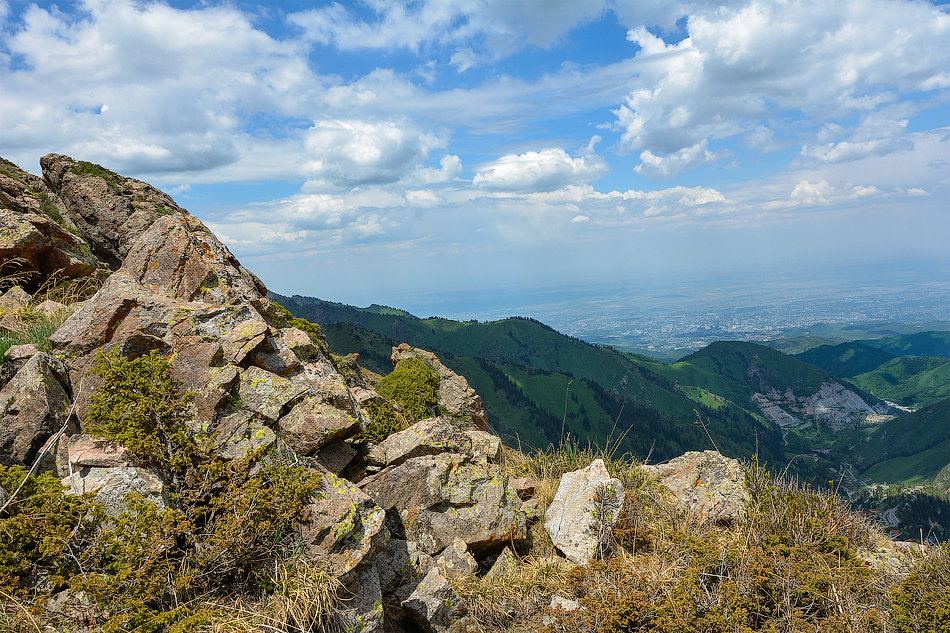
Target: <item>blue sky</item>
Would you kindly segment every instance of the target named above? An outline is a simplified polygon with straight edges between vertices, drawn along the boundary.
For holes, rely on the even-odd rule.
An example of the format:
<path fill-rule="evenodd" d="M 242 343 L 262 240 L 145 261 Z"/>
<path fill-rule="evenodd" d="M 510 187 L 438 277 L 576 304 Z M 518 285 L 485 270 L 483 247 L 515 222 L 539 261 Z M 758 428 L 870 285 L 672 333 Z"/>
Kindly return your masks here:
<path fill-rule="evenodd" d="M 715 276 L 833 269 L 859 264 L 871 271 L 900 265 L 944 279 L 950 271 L 950 103 L 950 17 L 947 4 L 902 0 L 868 0 L 713 3 L 687 0 L 441 0 L 322 3 L 174 2 L 99 0 L 50 4 L 0 0 L 0 154 L 35 173 L 40 155 L 59 151 L 159 185 L 206 223 L 274 290 L 363 304 L 374 301 L 425 311 L 413 298 L 425 294 Z"/>

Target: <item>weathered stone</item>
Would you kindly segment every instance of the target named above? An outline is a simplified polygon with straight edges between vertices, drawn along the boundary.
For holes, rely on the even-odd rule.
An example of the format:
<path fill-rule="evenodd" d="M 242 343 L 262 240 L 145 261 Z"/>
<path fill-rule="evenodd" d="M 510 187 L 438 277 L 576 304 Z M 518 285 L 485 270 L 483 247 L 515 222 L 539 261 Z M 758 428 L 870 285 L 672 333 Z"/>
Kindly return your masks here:
<path fill-rule="evenodd" d="M 216 425 L 217 436 L 215 441 L 216 451 L 219 456 L 228 459 L 242 458 L 249 453 L 262 447 L 272 446 L 276 441 L 276 434 L 264 424 L 252 413 L 245 411 L 240 411 L 224 418 Z"/>
<path fill-rule="evenodd" d="M 534 496 L 537 483 L 533 478 L 525 477 L 521 478 L 511 478 L 510 483 L 522 500 L 527 500 Z"/>
<path fill-rule="evenodd" d="M 32 299 L 32 296 L 19 286 L 13 286 L 0 296 L 0 310 L 5 311 L 13 311 L 20 310 L 27 307 Z"/>
<path fill-rule="evenodd" d="M 28 359 L 40 352 L 35 344 L 21 344 L 11 346 L 7 351 L 7 355 L 9 359 L 14 361 L 22 359 Z"/>
<path fill-rule="evenodd" d="M 463 376 L 458 375 L 443 364 L 433 353 L 403 343 L 393 349 L 391 358 L 394 366 L 403 360 L 411 358 L 419 358 L 437 372 L 440 378 L 438 397 L 438 404 L 446 410 L 453 417 L 457 416 L 467 420 L 478 430 L 488 431 L 487 416 L 480 397 L 471 387 Z"/>
<path fill-rule="evenodd" d="M 715 451 L 689 452 L 664 464 L 644 467 L 658 477 L 661 483 L 673 492 L 679 502 L 694 516 L 700 520 L 729 525 L 740 516 L 748 496 L 742 465 L 737 460 L 725 457 Z"/>
<path fill-rule="evenodd" d="M 60 311 L 68 309 L 66 305 L 56 301 L 46 299 L 35 307 L 37 311 L 49 314 L 53 314 Z"/>
<path fill-rule="evenodd" d="M 353 484 L 330 473 L 324 473 L 319 492 L 307 507 L 304 519 L 297 531 L 301 555 L 322 562 L 335 576 L 343 576 L 368 561 L 381 549 L 385 542 L 385 512 Z"/>
<path fill-rule="evenodd" d="M 519 561 L 510 547 L 506 546 L 499 554 L 485 576 L 485 581 L 488 582 L 514 573 L 519 568 Z"/>
<path fill-rule="evenodd" d="M 135 467 L 126 466 L 111 468 L 84 468 L 63 479 L 62 484 L 67 488 L 66 493 L 81 494 L 96 492 L 96 500 L 101 502 L 107 515 L 116 517 L 126 509 L 125 498 L 131 492 L 140 493 L 146 501 L 153 503 L 161 510 L 169 505 L 168 495 L 160 477 L 153 471 Z"/>
<path fill-rule="evenodd" d="M 484 431 L 470 429 L 465 431 L 465 435 L 471 440 L 471 446 L 470 453 L 474 459 L 486 461 L 490 463 L 499 463 L 501 459 L 502 444 L 500 439 L 497 435 Z"/>
<path fill-rule="evenodd" d="M 357 432 L 360 428 L 360 420 L 356 417 L 345 385 L 339 383 L 334 391 L 317 391 L 313 388 L 284 416 L 280 419 L 279 428 L 281 436 L 288 446 L 300 455 L 313 455 L 322 447 L 336 440 L 345 438 Z M 348 406 L 340 408 L 341 403 Z"/>
<path fill-rule="evenodd" d="M 396 517 L 408 540 L 414 541 L 425 551 L 431 554 L 438 553 L 460 536 L 474 553 L 501 548 L 505 543 L 526 539 L 526 518 L 519 499 L 509 484 L 505 474 L 497 465 L 474 462 L 467 456 L 455 453 L 442 453 L 412 458 L 398 465 L 389 467 L 361 482 L 360 487 L 380 505 Z"/>
<path fill-rule="evenodd" d="M 429 571 L 435 564 L 434 558 L 420 550 L 414 542 L 396 538 L 390 538 L 380 552 L 374 559 L 374 564 L 378 571 L 381 585 L 386 593 L 393 593 L 401 600 L 407 598 L 418 583 Z"/>
<path fill-rule="evenodd" d="M 465 540 L 457 538 L 436 557 L 435 562 L 443 575 L 450 579 L 472 574 L 478 571 L 478 563 L 468 550 Z"/>
<path fill-rule="evenodd" d="M 280 329 L 279 335 L 283 342 L 297 357 L 300 361 L 307 361 L 321 354 L 318 347 L 313 341 L 308 334 L 299 329 L 292 327 Z"/>
<path fill-rule="evenodd" d="M 125 447 L 105 439 L 85 434 L 63 438 L 59 445 L 56 458 L 57 472 L 61 477 L 67 477 L 70 473 L 78 471 L 84 468 L 108 468 L 134 465 L 131 455 Z"/>
<path fill-rule="evenodd" d="M 136 239 L 122 267 L 141 284 L 166 297 L 187 301 L 200 301 L 219 306 L 237 302 L 265 303 L 266 288 L 259 279 L 244 268 L 223 244 L 194 216 L 175 213 L 159 218 Z"/>
<path fill-rule="evenodd" d="M 564 474 L 561 479 L 554 499 L 546 512 L 545 527 L 555 546 L 571 561 L 584 566 L 587 561 L 599 555 L 606 531 L 617 523 L 624 499 L 624 489 L 620 480 L 610 477 L 603 460 L 597 459 L 584 469 Z"/>
<path fill-rule="evenodd" d="M 375 465 L 397 465 L 413 457 L 449 452 L 470 454 L 472 442 L 467 435 L 461 432 L 445 418 L 430 418 L 416 423 L 402 431 L 394 433 L 374 447 L 367 457 L 369 463 Z"/>
<path fill-rule="evenodd" d="M 549 606 L 550 614 L 545 614 L 542 618 L 542 623 L 546 626 L 553 626 L 558 631 L 565 630 L 557 627 L 557 616 L 559 611 L 563 614 L 576 612 L 584 610 L 582 606 L 578 601 L 567 599 L 556 595 L 551 598 Z"/>
<path fill-rule="evenodd" d="M 8 496 L 4 489 L 0 485 L 0 506 L 1 506 L 7 502 Z"/>
<path fill-rule="evenodd" d="M 338 475 L 349 465 L 357 454 L 356 449 L 346 442 L 341 440 L 336 440 L 321 448 L 317 453 L 316 457 L 318 462 L 327 470 Z"/>
<path fill-rule="evenodd" d="M 86 238 L 95 254 L 116 269 L 128 253 L 134 240 L 159 218 L 169 213 L 177 214 L 184 213 L 168 195 L 142 182 L 120 176 L 101 168 L 79 163 L 64 155 L 50 154 L 40 159 L 44 180 L 51 190 L 57 193 L 65 204 L 65 211 L 82 236 Z"/>
<path fill-rule="evenodd" d="M 455 593 L 447 579 L 442 575 L 437 567 L 433 567 L 416 587 L 409 597 L 402 601 L 402 606 L 414 621 L 427 632 L 434 633 L 441 633 L 447 630 L 452 623 L 466 614 L 466 610 L 460 597 Z"/>
<path fill-rule="evenodd" d="M 45 443 L 66 421 L 70 404 L 68 396 L 63 386 L 66 381 L 66 369 L 62 363 L 48 353 L 40 353 L 31 357 L 0 391 L 0 464 L 30 466 Z"/>
<path fill-rule="evenodd" d="M 252 365 L 241 373 L 237 389 L 239 397 L 245 408 L 259 414 L 268 421 L 276 421 L 281 415 L 284 406 L 303 394 L 306 390 L 306 386 L 271 373 Z"/>
<path fill-rule="evenodd" d="M 333 630 L 338 630 L 347 633 L 383 633 L 384 625 L 383 599 L 378 572 L 375 567 L 369 566 L 357 573 L 346 585 L 344 592 L 344 601 L 336 610 L 334 617 L 336 621 Z"/>

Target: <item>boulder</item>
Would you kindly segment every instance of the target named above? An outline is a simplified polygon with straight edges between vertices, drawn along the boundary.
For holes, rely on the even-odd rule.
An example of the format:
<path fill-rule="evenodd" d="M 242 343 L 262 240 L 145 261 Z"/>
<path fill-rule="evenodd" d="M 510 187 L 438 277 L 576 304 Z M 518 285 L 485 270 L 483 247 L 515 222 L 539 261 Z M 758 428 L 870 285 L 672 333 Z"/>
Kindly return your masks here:
<path fill-rule="evenodd" d="M 103 504 L 104 510 L 108 516 L 117 517 L 127 508 L 125 501 L 128 494 L 134 492 L 141 494 L 145 500 L 154 504 L 161 510 L 169 506 L 169 499 L 163 481 L 155 471 L 129 466 L 109 468 L 84 468 L 62 479 L 67 494 L 75 494 L 79 495 L 96 491 L 96 500 Z"/>
<path fill-rule="evenodd" d="M 468 550 L 467 546 L 464 540 L 458 537 L 436 557 L 435 562 L 442 574 L 449 579 L 475 574 L 479 568 L 478 563 Z"/>
<path fill-rule="evenodd" d="M 271 447 L 277 440 L 276 434 L 254 414 L 246 411 L 239 411 L 220 420 L 215 427 L 217 434 L 215 438 L 215 447 L 218 455 L 227 459 L 233 459 L 240 458 L 262 447 Z"/>
<path fill-rule="evenodd" d="M 570 561 L 585 566 L 589 560 L 599 556 L 607 533 L 617 523 L 624 499 L 625 492 L 622 483 L 610 476 L 602 459 L 596 459 L 586 468 L 564 474 L 561 478 L 555 497 L 547 511 L 544 525 L 554 544 Z"/>
<path fill-rule="evenodd" d="M 422 420 L 404 430 L 394 433 L 374 447 L 366 458 L 370 464 L 380 466 L 401 464 L 408 459 L 425 455 L 433 455 L 445 452 L 452 452 L 470 454 L 472 446 L 471 438 L 457 429 L 449 420 L 440 417 Z"/>
<path fill-rule="evenodd" d="M 401 604 L 413 621 L 425 631 L 432 633 L 441 633 L 448 630 L 452 624 L 467 613 L 461 599 L 453 590 L 447 578 L 441 573 L 437 567 L 433 567 L 419 583 L 413 591 Z"/>
<path fill-rule="evenodd" d="M 408 540 L 415 541 L 422 550 L 430 554 L 437 554 L 460 537 L 474 553 L 500 549 L 504 544 L 523 540 L 526 536 L 526 518 L 519 498 L 508 482 L 507 475 L 497 465 L 474 461 L 469 456 L 457 453 L 442 453 L 411 458 L 400 464 L 388 467 L 360 483 L 360 487 L 382 507 L 391 513 Z"/>
<path fill-rule="evenodd" d="M 304 519 L 297 529 L 296 539 L 302 556 L 323 563 L 334 576 L 341 577 L 368 562 L 384 545 L 386 538 L 384 510 L 354 485 L 330 473 L 324 473 L 319 491 L 306 509 Z"/>
<path fill-rule="evenodd" d="M 440 378 L 438 397 L 438 404 L 448 412 L 450 416 L 465 420 L 478 430 L 488 431 L 487 416 L 480 397 L 469 384 L 465 378 L 457 374 L 444 365 L 433 353 L 403 343 L 393 349 L 391 357 L 394 366 L 403 360 L 411 358 L 418 358 L 422 360 L 438 374 Z"/>
<path fill-rule="evenodd" d="M 242 407 L 260 415 L 264 419 L 272 422 L 280 418 L 286 405 L 300 396 L 306 391 L 307 386 L 273 374 L 253 365 L 241 372 L 237 388 Z"/>
<path fill-rule="evenodd" d="M 13 286 L 0 296 L 0 310 L 5 312 L 10 311 L 15 311 L 27 308 L 33 297 L 19 286 Z"/>
<path fill-rule="evenodd" d="M 113 468 L 133 465 L 133 458 L 126 448 L 106 439 L 84 434 L 63 438 L 59 445 L 56 460 L 57 473 L 62 477 L 67 477 L 72 473 L 88 468 Z"/>
<path fill-rule="evenodd" d="M 691 451 L 664 464 L 645 466 L 647 470 L 658 477 L 659 481 L 674 494 L 681 505 L 698 520 L 727 525 L 733 523 L 740 515 L 748 498 L 743 467 L 737 460 L 725 457 L 716 451 Z"/>
<path fill-rule="evenodd" d="M 321 448 L 335 441 L 351 436 L 361 429 L 361 420 L 345 386 L 342 382 L 335 385 L 324 385 L 332 391 L 319 390 L 313 386 L 304 397 L 285 415 L 280 419 L 279 430 L 281 437 L 289 447 L 299 455 L 313 455 Z"/>
<path fill-rule="evenodd" d="M 484 579 L 488 582 L 507 576 L 517 571 L 519 564 L 518 559 L 510 547 L 506 546 L 498 555 L 492 565 L 486 573 Z"/>
<path fill-rule="evenodd" d="M 316 458 L 319 464 L 324 467 L 328 471 L 338 475 L 349 465 L 357 454 L 357 450 L 345 441 L 337 440 L 321 448 L 317 453 Z"/>
<path fill-rule="evenodd" d="M 30 358 L 23 366 L 0 390 L 0 464 L 30 466 L 48 439 L 62 427 L 68 415 L 70 403 L 66 390 L 63 385 L 67 383 L 65 366 L 59 360 L 47 353 L 38 353 Z"/>
<path fill-rule="evenodd" d="M 350 581 L 346 583 L 343 591 L 344 599 L 336 610 L 334 619 L 336 620 L 334 630 L 344 631 L 348 633 L 382 633 L 384 629 L 383 597 L 380 584 L 379 575 L 375 567 L 369 566 L 356 573 Z"/>
<path fill-rule="evenodd" d="M 381 585 L 386 594 L 394 594 L 401 599 L 408 597 L 418 583 L 429 571 L 435 564 L 434 558 L 420 550 L 414 542 L 396 538 L 390 538 L 374 560 L 374 565 L 378 572 Z"/>

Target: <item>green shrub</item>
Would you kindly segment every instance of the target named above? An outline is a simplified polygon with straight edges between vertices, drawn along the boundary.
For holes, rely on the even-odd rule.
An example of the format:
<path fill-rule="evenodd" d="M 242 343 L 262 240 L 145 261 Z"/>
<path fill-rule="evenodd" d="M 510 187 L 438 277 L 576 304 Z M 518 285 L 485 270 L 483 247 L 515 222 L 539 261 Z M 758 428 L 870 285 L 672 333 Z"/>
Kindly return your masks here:
<path fill-rule="evenodd" d="M 121 178 L 118 174 L 98 164 L 85 161 L 79 161 L 75 166 L 71 168 L 71 171 L 76 173 L 95 176 L 102 179 L 112 188 L 117 187 Z"/>
<path fill-rule="evenodd" d="M 188 427 L 190 393 L 183 393 L 180 385 L 171 378 L 171 360 L 153 352 L 134 359 L 99 353 L 93 371 L 105 380 L 103 386 L 93 395 L 86 429 L 123 445 L 146 464 L 161 469 L 170 479 L 168 490 L 173 506 L 162 510 L 134 493 L 125 498 L 125 510 L 116 518 L 102 519 L 79 558 L 83 572 L 74 577 L 72 587 L 89 595 L 107 616 L 101 624 L 104 632 L 133 630 L 147 633 L 189 631 L 213 618 L 215 614 L 200 605 L 210 598 L 239 593 L 252 595 L 273 584 L 268 580 L 285 551 L 286 538 L 300 520 L 322 481 L 319 473 L 294 464 L 264 447 L 232 461 L 216 455 L 213 436 L 195 434 Z"/>
<path fill-rule="evenodd" d="M 193 394 L 181 394 L 179 384 L 172 379 L 170 361 L 154 350 L 136 359 L 121 357 L 116 353 L 107 354 L 99 352 L 92 372 L 104 379 L 104 385 L 93 395 L 88 414 L 87 430 L 125 446 L 129 451 L 148 465 L 182 471 L 193 461 L 198 451 L 196 439 L 187 426 L 188 404 Z"/>
<path fill-rule="evenodd" d="M 422 360 L 417 358 L 410 358 L 400 362 L 392 372 L 381 379 L 377 385 L 376 390 L 382 397 L 395 401 L 399 406 L 401 411 L 413 422 L 423 419 L 436 412 L 438 397 L 439 375 Z"/>
<path fill-rule="evenodd" d="M 893 630 L 902 633 L 950 633 L 950 544 L 945 544 L 941 547 L 933 549 L 919 562 L 918 567 L 891 591 Z"/>
<path fill-rule="evenodd" d="M 26 480 L 21 490 L 0 516 L 0 592 L 12 597 L 25 597 L 29 595 L 31 586 L 41 580 L 52 592 L 62 588 L 76 570 L 71 557 L 67 556 L 67 548 L 76 528 L 81 524 L 92 505 L 88 498 L 64 494 L 64 488 L 53 472 L 27 476 L 28 470 L 19 466 L 0 466 L 0 486 L 10 495 Z"/>
<path fill-rule="evenodd" d="M 394 433 L 404 430 L 410 426 L 410 421 L 389 401 L 369 402 L 363 405 L 363 409 L 370 419 L 370 423 L 361 431 L 360 436 L 373 442 L 379 443 Z"/>

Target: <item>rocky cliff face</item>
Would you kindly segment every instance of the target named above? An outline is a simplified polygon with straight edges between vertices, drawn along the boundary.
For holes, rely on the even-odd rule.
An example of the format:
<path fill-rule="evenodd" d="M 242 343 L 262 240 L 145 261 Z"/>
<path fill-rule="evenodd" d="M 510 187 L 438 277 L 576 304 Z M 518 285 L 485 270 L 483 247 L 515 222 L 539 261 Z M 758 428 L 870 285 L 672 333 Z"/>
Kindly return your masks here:
<path fill-rule="evenodd" d="M 834 431 L 856 428 L 864 424 L 879 423 L 894 417 L 889 415 L 890 407 L 885 404 L 869 404 L 856 393 L 837 383 L 824 382 L 816 393 L 804 395 L 797 395 L 789 388 L 782 394 L 773 388 L 765 393 L 755 393 L 751 399 L 767 417 L 782 427 L 807 428 L 814 421 L 827 426 Z"/>

